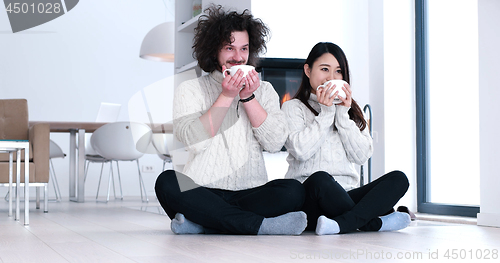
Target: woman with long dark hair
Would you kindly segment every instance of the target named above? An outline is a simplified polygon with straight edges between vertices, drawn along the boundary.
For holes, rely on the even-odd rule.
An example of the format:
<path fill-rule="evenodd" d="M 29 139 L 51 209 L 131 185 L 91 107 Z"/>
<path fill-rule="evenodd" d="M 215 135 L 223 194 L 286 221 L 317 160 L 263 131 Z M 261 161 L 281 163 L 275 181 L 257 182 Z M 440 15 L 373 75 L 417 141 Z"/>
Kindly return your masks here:
<path fill-rule="evenodd" d="M 406 176 L 402 171 L 393 171 L 362 187 L 358 187 L 360 178 L 353 164 L 363 165 L 373 153 L 372 142 L 362 110 L 353 98 L 350 84 L 349 67 L 345 54 L 339 46 L 328 42 L 321 42 L 314 46 L 305 62 L 301 86 L 293 99 L 284 103 L 282 109 L 287 118 L 290 131 L 285 146 L 289 152 L 287 159 L 289 168 L 285 177 L 296 179 L 304 184 L 306 196 L 302 211 L 307 214 L 308 224 L 306 230 L 314 230 L 318 235 L 346 233 L 358 230 L 367 231 L 391 231 L 403 229 L 409 225 L 410 217 L 407 213 L 395 212 L 393 207 L 406 192 L 410 184 Z M 336 86 L 330 83 L 323 87 L 317 87 L 331 80 L 343 80 L 347 83 L 340 87 L 345 93 L 345 98 L 337 91 L 331 96 Z M 333 104 L 336 96 L 340 102 Z"/>

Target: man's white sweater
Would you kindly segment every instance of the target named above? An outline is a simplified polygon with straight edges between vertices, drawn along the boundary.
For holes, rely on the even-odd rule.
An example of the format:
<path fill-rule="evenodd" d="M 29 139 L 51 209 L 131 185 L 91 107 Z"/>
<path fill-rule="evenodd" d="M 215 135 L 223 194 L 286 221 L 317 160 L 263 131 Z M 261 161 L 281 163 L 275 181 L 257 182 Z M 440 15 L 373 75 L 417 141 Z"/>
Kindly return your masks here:
<path fill-rule="evenodd" d="M 208 75 L 181 83 L 175 90 L 173 113 L 174 135 L 189 149 L 189 156 L 188 161 L 184 168 L 183 173 L 190 177 L 198 184 L 206 187 L 233 190 L 240 190 L 255 187 L 267 183 L 268 179 L 262 151 L 275 152 L 281 150 L 288 133 L 287 124 L 279 105 L 279 97 L 270 83 L 262 81 L 260 87 L 254 92 L 255 98 L 267 112 L 267 119 L 258 127 L 253 129 L 242 104 L 236 96 L 228 111 L 220 129 L 214 137 L 210 137 L 210 132 L 205 129 L 199 118 L 212 106 L 222 91 L 223 76 L 221 72 L 215 71 Z"/>
<path fill-rule="evenodd" d="M 293 178 L 302 182 L 316 171 L 325 171 L 332 175 L 338 183 L 348 190 L 357 187 L 359 183 L 359 175 L 353 164 L 364 164 L 373 153 L 372 140 L 367 127 L 361 132 L 353 120 L 349 119 L 348 107 L 333 105 L 329 107 L 318 103 L 316 94 L 311 94 L 308 102 L 319 113 L 318 117 L 297 98 L 283 103 L 282 109 L 287 119 L 290 132 L 285 144 L 289 154 L 287 158 L 289 165 L 285 178 Z"/>

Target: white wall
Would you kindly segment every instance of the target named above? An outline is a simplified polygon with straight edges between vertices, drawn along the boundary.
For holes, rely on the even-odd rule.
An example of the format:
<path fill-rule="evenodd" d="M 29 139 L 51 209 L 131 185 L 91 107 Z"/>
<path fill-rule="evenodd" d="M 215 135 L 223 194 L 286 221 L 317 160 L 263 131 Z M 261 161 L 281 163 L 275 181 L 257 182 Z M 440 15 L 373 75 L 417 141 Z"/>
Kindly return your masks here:
<path fill-rule="evenodd" d="M 415 50 L 414 15 L 415 11 L 414 1 L 384 0 L 384 100 L 384 117 L 385 171 L 402 170 L 407 176 L 411 186 L 405 196 L 400 200 L 399 204 L 409 206 L 410 210 L 416 211 L 416 131 L 415 108 Z"/>
<path fill-rule="evenodd" d="M 27 98 L 29 106 L 30 121 L 95 121 L 100 102 L 110 102 L 123 104 L 119 120 L 128 120 L 128 102 L 131 97 L 145 87 L 173 74 L 173 63 L 152 62 L 139 58 L 139 51 L 144 36 L 155 26 L 168 20 L 173 20 L 173 14 L 168 14 L 163 1 L 148 1 L 147 5 L 143 1 L 99 0 L 80 1 L 76 7 L 61 17 L 37 27 L 13 34 L 5 10 L 0 7 L 0 98 Z M 137 168 L 133 162 L 120 164 L 125 195 L 140 195 L 138 184 Z M 156 176 L 160 173 L 162 162 L 156 155 L 148 155 L 140 159 L 142 164 L 154 166 L 154 172 L 143 174 L 148 193 L 154 197 L 153 187 Z M 68 182 L 69 160 L 67 158 L 53 160 L 63 196 L 68 196 Z M 93 164 L 90 169 L 86 187 L 86 196 L 95 196 L 100 166 Z M 69 153 L 69 135 L 52 133 L 51 138 L 62 147 L 65 152 Z M 167 104 L 173 99 L 167 96 L 164 100 Z M 0 196 L 6 192 L 6 188 L 0 188 Z"/>
<path fill-rule="evenodd" d="M 370 48 L 369 57 L 369 82 L 370 92 L 369 103 L 372 108 L 372 132 L 374 151 L 372 158 L 372 176 L 375 177 L 385 173 L 385 138 L 384 91 L 385 80 L 384 71 L 384 57 L 384 4 L 384 0 L 373 0 L 369 2 L 369 44 Z"/>
<path fill-rule="evenodd" d="M 479 94 L 480 116 L 479 120 L 480 126 L 480 172 L 481 176 L 480 181 L 480 212 L 478 215 L 478 225 L 493 226 L 500 227 L 500 191 L 498 190 L 500 186 L 500 180 L 497 167 L 500 145 L 498 115 L 500 112 L 500 106 L 498 102 L 500 95 L 499 82 L 500 84 L 500 51 L 498 48 L 500 45 L 500 32 L 497 27 L 500 23 L 500 2 L 495 0 L 478 0 L 479 34 Z"/>

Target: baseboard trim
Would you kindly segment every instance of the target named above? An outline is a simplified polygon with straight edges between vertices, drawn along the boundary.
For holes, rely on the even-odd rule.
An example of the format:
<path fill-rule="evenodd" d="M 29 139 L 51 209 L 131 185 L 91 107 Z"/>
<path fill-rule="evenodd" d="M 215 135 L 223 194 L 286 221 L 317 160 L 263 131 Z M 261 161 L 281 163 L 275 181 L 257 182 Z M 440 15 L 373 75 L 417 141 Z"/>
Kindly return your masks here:
<path fill-rule="evenodd" d="M 477 216 L 477 224 L 481 226 L 487 226 L 496 227 L 500 227 L 500 214 L 484 213 L 478 213 Z"/>
<path fill-rule="evenodd" d="M 466 217 L 456 216 L 438 215 L 422 213 L 416 213 L 417 220 L 433 221 L 440 222 L 451 223 L 460 224 L 477 225 L 477 220 L 476 218 Z"/>

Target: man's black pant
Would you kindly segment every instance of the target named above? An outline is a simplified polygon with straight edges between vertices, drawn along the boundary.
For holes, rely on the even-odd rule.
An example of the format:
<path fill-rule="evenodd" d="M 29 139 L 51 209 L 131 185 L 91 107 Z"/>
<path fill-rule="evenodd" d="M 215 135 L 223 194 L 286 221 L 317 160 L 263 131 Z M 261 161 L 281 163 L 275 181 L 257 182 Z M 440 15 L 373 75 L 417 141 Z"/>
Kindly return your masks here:
<path fill-rule="evenodd" d="M 235 191 L 209 188 L 198 186 L 188 177 L 182 173 L 171 170 L 166 170 L 158 176 L 155 187 L 157 198 L 169 217 L 173 219 L 176 213 L 182 213 L 189 220 L 202 226 L 210 232 L 238 234 L 257 234 L 263 219 L 269 217 L 275 217 L 293 211 L 299 211 L 304 203 L 305 191 L 301 183 L 292 179 L 280 179 L 271 181 L 259 187 Z M 191 190 L 182 191 L 179 182 L 183 185 L 190 185 Z"/>

